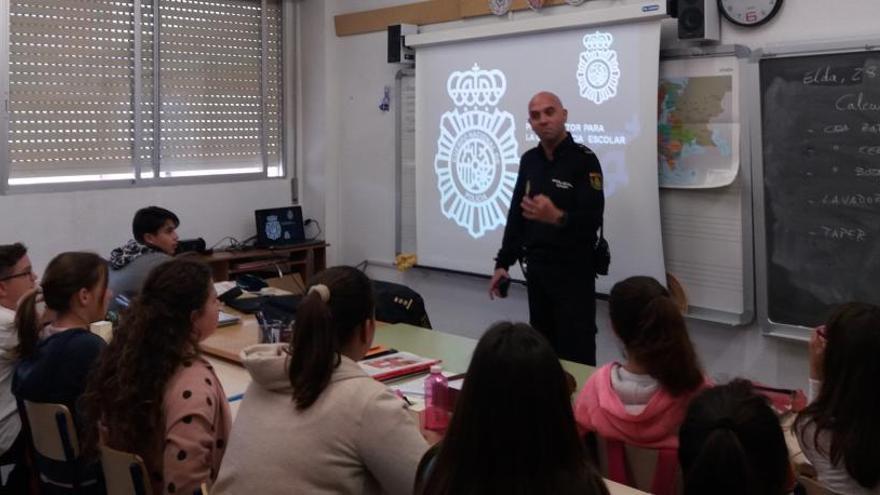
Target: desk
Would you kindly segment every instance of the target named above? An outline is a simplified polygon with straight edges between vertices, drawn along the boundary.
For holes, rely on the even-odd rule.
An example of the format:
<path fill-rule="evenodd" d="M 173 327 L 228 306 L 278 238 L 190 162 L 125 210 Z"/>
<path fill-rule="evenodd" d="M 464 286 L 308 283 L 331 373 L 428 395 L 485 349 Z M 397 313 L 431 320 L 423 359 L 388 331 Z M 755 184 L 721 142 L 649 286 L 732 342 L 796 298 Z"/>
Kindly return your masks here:
<path fill-rule="evenodd" d="M 403 324 L 378 324 L 376 330 L 374 343 L 428 357 L 441 359 L 445 369 L 455 373 L 462 373 L 466 371 L 477 340 Z M 253 315 L 239 315 L 242 319 L 240 324 L 217 329 L 216 333 L 202 342 L 201 347 L 205 353 L 240 364 L 239 352 L 245 347 L 258 343 L 259 327 Z M 576 390 L 580 390 L 595 369 L 587 365 L 561 360 L 562 367 L 574 377 L 577 383 Z M 227 309 L 223 311 L 235 313 Z"/>
<path fill-rule="evenodd" d="M 306 285 L 314 274 L 326 269 L 326 250 L 327 244 L 323 241 L 317 241 L 270 249 L 227 250 L 217 251 L 207 255 L 197 255 L 198 259 L 210 265 L 212 269 L 214 280 L 219 281 L 229 280 L 231 276 L 243 273 L 254 272 L 269 272 L 276 273 L 279 269 L 286 273 L 292 272 L 299 273 Z"/>
<path fill-rule="evenodd" d="M 465 372 L 477 342 L 473 339 L 442 333 L 404 324 L 381 324 L 377 326 L 374 343 L 383 345 L 425 356 L 443 359 L 444 368 L 455 373 Z M 239 353 L 243 348 L 258 342 L 259 327 L 252 315 L 240 315 L 243 321 L 237 325 L 217 329 L 216 333 L 201 343 L 201 347 L 215 365 L 215 369 L 228 396 L 243 392 L 250 380 L 245 370 L 236 364 L 240 364 Z M 594 369 L 585 365 L 561 360 L 563 368 L 574 376 L 580 389 Z M 647 495 L 643 492 L 605 479 L 610 495 Z M 232 403 L 233 415 L 237 412 L 238 403 Z"/>

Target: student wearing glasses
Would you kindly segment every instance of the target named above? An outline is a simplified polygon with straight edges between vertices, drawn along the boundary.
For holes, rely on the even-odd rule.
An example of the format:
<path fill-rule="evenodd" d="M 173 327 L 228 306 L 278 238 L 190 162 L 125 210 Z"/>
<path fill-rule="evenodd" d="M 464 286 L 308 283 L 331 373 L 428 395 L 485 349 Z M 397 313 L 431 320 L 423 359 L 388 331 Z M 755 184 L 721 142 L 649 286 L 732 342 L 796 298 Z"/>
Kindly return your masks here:
<path fill-rule="evenodd" d="M 19 476 L 24 444 L 24 440 L 19 434 L 21 430 L 21 423 L 15 399 L 11 389 L 12 378 L 16 361 L 15 352 L 18 341 L 14 323 L 18 301 L 29 291 L 34 289 L 37 277 L 32 268 L 26 247 L 21 242 L 8 245 L 0 245 L 0 466 L 14 465 L 13 474 L 6 478 L 6 484 L 0 484 L 0 491 L 6 490 L 10 493 L 20 490 L 24 491 L 24 486 L 16 483 L 22 481 L 23 476 Z"/>

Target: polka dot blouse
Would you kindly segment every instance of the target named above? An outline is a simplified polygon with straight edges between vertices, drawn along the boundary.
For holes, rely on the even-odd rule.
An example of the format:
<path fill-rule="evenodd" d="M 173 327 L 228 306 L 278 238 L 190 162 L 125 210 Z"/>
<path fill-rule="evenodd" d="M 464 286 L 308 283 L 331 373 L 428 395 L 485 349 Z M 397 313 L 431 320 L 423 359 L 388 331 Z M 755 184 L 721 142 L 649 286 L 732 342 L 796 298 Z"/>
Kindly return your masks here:
<path fill-rule="evenodd" d="M 151 471 L 154 494 L 191 494 L 197 491 L 203 482 L 211 483 L 217 476 L 231 426 L 230 412 L 224 391 L 210 363 L 200 357 L 184 363 L 171 378 L 165 392 L 163 402 L 163 412 L 165 419 L 165 430 L 162 452 L 148 467 Z"/>

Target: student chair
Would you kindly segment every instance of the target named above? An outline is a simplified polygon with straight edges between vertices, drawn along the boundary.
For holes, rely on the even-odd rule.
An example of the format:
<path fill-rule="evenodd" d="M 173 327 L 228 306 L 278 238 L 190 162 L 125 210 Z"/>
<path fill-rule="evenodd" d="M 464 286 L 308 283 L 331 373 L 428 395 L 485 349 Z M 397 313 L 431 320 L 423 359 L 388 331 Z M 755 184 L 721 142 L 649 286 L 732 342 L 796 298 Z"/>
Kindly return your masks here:
<path fill-rule="evenodd" d="M 797 481 L 803 489 L 806 495 L 841 495 L 836 492 L 832 491 L 816 479 L 799 474 L 797 477 Z"/>
<path fill-rule="evenodd" d="M 35 456 L 35 466 L 40 479 L 40 485 L 50 492 L 69 490 L 75 493 L 79 491 L 81 486 L 94 484 L 95 480 L 80 484 L 80 465 L 78 461 L 80 453 L 77 435 L 72 416 L 67 407 L 61 404 L 31 402 L 24 400 L 23 402 Z"/>
<path fill-rule="evenodd" d="M 602 475 L 608 479 L 656 495 L 677 495 L 683 492 L 682 474 L 677 459 L 677 449 L 651 449 L 630 445 L 618 440 L 607 439 L 593 433 L 588 436 L 588 441 L 592 444 L 590 450 L 594 452 Z"/>
<path fill-rule="evenodd" d="M 105 480 L 107 495 L 149 495 L 153 493 L 149 477 L 144 462 L 138 455 L 120 451 L 102 444 L 100 448 L 102 468 Z"/>

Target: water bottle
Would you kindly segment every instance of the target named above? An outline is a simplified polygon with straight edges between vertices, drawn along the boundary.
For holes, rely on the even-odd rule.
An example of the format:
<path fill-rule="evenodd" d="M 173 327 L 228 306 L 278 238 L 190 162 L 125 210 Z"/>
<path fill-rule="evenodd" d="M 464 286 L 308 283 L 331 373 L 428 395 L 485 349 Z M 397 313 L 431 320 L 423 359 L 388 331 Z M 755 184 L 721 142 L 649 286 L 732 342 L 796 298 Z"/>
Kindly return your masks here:
<path fill-rule="evenodd" d="M 442 431 L 446 429 L 449 421 L 448 394 L 448 382 L 446 377 L 442 373 L 442 367 L 439 365 L 433 365 L 430 369 L 430 375 L 426 378 L 424 383 L 425 391 L 425 428 L 429 430 L 438 431 Z"/>

